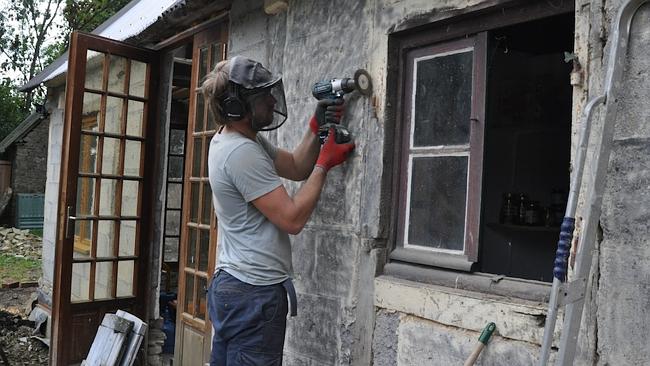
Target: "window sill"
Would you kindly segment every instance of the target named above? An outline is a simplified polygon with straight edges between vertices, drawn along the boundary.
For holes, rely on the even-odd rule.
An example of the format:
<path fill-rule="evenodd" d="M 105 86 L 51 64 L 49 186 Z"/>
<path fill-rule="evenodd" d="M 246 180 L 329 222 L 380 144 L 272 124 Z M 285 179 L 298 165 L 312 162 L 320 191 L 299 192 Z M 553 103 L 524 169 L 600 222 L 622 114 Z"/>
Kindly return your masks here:
<path fill-rule="evenodd" d="M 446 325 L 479 332 L 491 321 L 495 322 L 500 336 L 541 345 L 547 308 L 546 303 L 472 291 L 413 281 L 389 275 L 383 275 L 375 278 L 375 306 L 412 315 L 437 322 Z M 485 277 L 479 273 L 476 277 Z M 387 267 L 395 265 L 390 263 Z"/>
<path fill-rule="evenodd" d="M 407 249 L 400 247 L 393 250 L 390 254 L 390 259 L 394 260 L 420 264 L 439 267 L 448 268 L 461 271 L 469 271 L 473 263 L 466 255 L 457 255 L 441 252 L 413 249 Z"/>

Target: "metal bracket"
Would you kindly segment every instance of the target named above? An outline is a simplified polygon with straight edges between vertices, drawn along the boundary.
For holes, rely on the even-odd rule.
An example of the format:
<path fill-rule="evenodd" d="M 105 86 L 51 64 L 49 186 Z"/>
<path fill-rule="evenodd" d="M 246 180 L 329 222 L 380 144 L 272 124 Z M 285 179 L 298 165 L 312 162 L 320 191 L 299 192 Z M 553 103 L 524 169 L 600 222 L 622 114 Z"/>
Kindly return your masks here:
<path fill-rule="evenodd" d="M 587 279 L 583 277 L 574 280 L 562 286 L 560 296 L 558 300 L 560 306 L 562 306 L 573 303 L 582 299 L 585 297 Z"/>

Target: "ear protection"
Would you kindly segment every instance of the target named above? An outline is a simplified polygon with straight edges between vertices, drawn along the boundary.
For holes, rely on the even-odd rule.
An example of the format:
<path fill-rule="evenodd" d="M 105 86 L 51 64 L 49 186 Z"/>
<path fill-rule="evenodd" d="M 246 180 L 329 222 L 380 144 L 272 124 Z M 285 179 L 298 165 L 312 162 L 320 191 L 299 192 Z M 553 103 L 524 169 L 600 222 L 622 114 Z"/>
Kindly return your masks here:
<path fill-rule="evenodd" d="M 230 121 L 234 121 L 242 119 L 246 111 L 246 106 L 243 100 L 239 97 L 238 88 L 236 84 L 232 82 L 229 82 L 226 96 L 221 102 L 221 108 L 223 112 L 225 118 Z"/>

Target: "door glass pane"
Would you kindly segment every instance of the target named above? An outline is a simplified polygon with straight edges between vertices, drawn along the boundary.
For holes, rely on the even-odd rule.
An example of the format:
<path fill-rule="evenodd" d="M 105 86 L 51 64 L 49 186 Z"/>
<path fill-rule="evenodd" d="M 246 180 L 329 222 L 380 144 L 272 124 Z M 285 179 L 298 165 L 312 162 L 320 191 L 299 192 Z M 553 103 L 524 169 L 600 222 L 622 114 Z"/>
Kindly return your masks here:
<path fill-rule="evenodd" d="M 139 182 L 131 180 L 124 180 L 123 183 L 122 195 L 121 210 L 121 216 L 138 216 L 138 200 Z"/>
<path fill-rule="evenodd" d="M 200 271 L 207 272 L 209 256 L 210 232 L 209 230 L 205 230 L 201 229 L 200 231 L 199 252 L 199 257 L 198 270 Z"/>
<path fill-rule="evenodd" d="M 94 214 L 94 202 L 95 178 L 84 178 L 82 177 L 78 179 L 77 189 L 76 216 L 88 216 Z"/>
<path fill-rule="evenodd" d="M 197 136 L 194 140 L 193 162 L 192 169 L 192 177 L 200 177 L 201 171 L 201 158 L 203 153 L 202 146 L 202 138 Z"/>
<path fill-rule="evenodd" d="M 174 236 L 179 235 L 180 221 L 181 218 L 180 211 L 174 211 L 168 210 L 167 213 L 166 222 L 165 235 Z"/>
<path fill-rule="evenodd" d="M 124 171 L 124 175 L 131 176 L 136 176 L 140 177 L 141 175 L 140 167 L 141 163 L 140 159 L 141 155 L 142 143 L 138 141 L 126 140 L 125 144 Z"/>
<path fill-rule="evenodd" d="M 183 157 L 175 156 L 170 156 L 169 159 L 169 166 L 168 177 L 171 178 L 177 178 L 179 179 L 183 177 L 183 167 L 184 159 Z"/>
<path fill-rule="evenodd" d="M 98 224 L 97 249 L 97 257 L 114 257 L 115 241 L 115 222 L 111 220 L 99 220 L 97 226 Z"/>
<path fill-rule="evenodd" d="M 83 97 L 82 118 L 82 123 L 81 128 L 85 131 L 91 131 L 98 132 L 99 128 L 101 101 L 101 95 L 99 94 L 85 92 Z"/>
<path fill-rule="evenodd" d="M 198 295 L 197 293 L 198 299 L 198 306 L 197 308 L 196 317 L 201 319 L 206 320 L 206 316 L 207 298 L 206 294 L 207 288 L 207 282 L 206 278 L 201 277 L 197 277 Z"/>
<path fill-rule="evenodd" d="M 196 254 L 197 229 L 193 228 L 188 228 L 189 234 L 189 239 L 187 244 L 187 248 L 186 267 L 195 268 Z"/>
<path fill-rule="evenodd" d="M 104 299 L 108 299 L 112 297 L 113 275 L 113 262 L 96 262 L 95 282 L 94 297 L 95 300 Z"/>
<path fill-rule="evenodd" d="M 124 220 L 120 222 L 119 252 L 119 256 L 135 256 L 136 238 L 136 221 L 132 220 Z"/>
<path fill-rule="evenodd" d="M 222 51 L 222 44 L 220 43 L 213 43 L 211 46 L 211 50 L 212 52 L 210 70 L 211 70 L 215 67 L 218 62 L 222 61 L 223 52 Z"/>
<path fill-rule="evenodd" d="M 178 183 L 168 183 L 167 200 L 167 207 L 170 208 L 180 209 L 182 201 L 182 184 Z"/>
<path fill-rule="evenodd" d="M 443 249 L 458 250 L 463 251 L 464 243 L 467 181 L 467 170 L 468 158 L 464 156 L 449 156 L 447 157 L 423 157 L 413 158 L 412 169 L 407 244 Z"/>
<path fill-rule="evenodd" d="M 208 47 L 204 47 L 199 50 L 199 71 L 198 80 L 202 80 L 206 75 L 208 71 Z M 204 114 L 203 101 L 199 101 L 199 98 L 196 98 L 197 102 L 195 116 L 195 122 L 194 131 L 199 132 L 204 130 Z M 196 93 L 195 96 L 200 96 L 200 93 Z M 199 102 L 201 105 L 200 109 L 199 107 Z"/>
<path fill-rule="evenodd" d="M 89 301 L 89 294 L 90 272 L 91 267 L 90 263 L 73 263 L 72 267 L 71 290 L 71 302 Z"/>
<path fill-rule="evenodd" d="M 116 216 L 116 206 L 117 184 L 117 180 L 113 179 L 101 179 L 99 212 L 99 215 Z"/>
<path fill-rule="evenodd" d="M 123 117 L 123 109 L 124 99 L 108 96 L 106 103 L 106 113 L 105 126 L 104 130 L 106 133 L 121 134 L 122 123 Z"/>
<path fill-rule="evenodd" d="M 147 64 L 136 60 L 131 60 L 130 80 L 129 93 L 131 95 L 139 97 L 145 97 L 145 84 L 147 68 Z"/>
<path fill-rule="evenodd" d="M 414 130 L 413 141 L 413 146 L 431 146 L 469 144 L 472 79 L 472 50 L 458 53 L 415 59 L 415 89 L 413 113 Z"/>
<path fill-rule="evenodd" d="M 143 131 L 144 103 L 139 101 L 129 100 L 128 103 L 127 121 L 127 125 L 126 134 L 130 136 L 142 137 L 144 136 Z"/>
<path fill-rule="evenodd" d="M 170 153 L 175 154 L 184 154 L 184 146 L 185 134 L 185 130 L 171 129 L 170 134 Z"/>
<path fill-rule="evenodd" d="M 191 314 L 195 314 L 194 303 L 194 276 L 190 274 L 186 274 L 185 281 L 185 285 L 184 306 L 185 312 Z"/>
<path fill-rule="evenodd" d="M 191 197 L 190 212 L 190 216 L 189 221 L 194 223 L 198 223 L 198 217 L 199 195 L 199 183 L 197 182 L 192 182 L 191 185 Z"/>
<path fill-rule="evenodd" d="M 118 268 L 117 289 L 116 293 L 118 297 L 129 296 L 133 296 L 134 284 L 134 265 L 135 261 L 131 260 L 126 261 L 118 261 Z"/>
<path fill-rule="evenodd" d="M 108 87 L 108 91 L 112 92 L 121 93 L 125 93 L 125 82 L 127 59 L 121 56 L 109 55 L 109 66 Z"/>
<path fill-rule="evenodd" d="M 212 208 L 212 195 L 211 191 L 210 186 L 206 181 L 201 185 L 203 185 L 202 208 L 201 223 L 204 224 L 209 225 L 210 223 Z"/>
<path fill-rule="evenodd" d="M 119 174 L 120 150 L 120 140 L 113 138 L 105 137 L 103 139 L 104 143 L 102 153 L 102 173 L 115 175 Z"/>
<path fill-rule="evenodd" d="M 80 143 L 79 171 L 81 173 L 96 173 L 96 164 L 97 147 L 98 137 L 91 135 L 81 134 Z"/>
<path fill-rule="evenodd" d="M 93 224 L 93 220 L 75 220 L 75 230 L 73 246 L 73 258 L 78 259 L 86 258 L 90 257 L 92 240 Z"/>
<path fill-rule="evenodd" d="M 201 131 L 203 127 L 205 114 L 205 108 L 203 95 L 200 93 L 196 93 L 196 101 L 197 99 L 196 108 L 196 121 L 195 119 L 196 126 L 195 131 Z"/>
<path fill-rule="evenodd" d="M 87 53 L 86 69 L 85 74 L 85 88 L 98 90 L 102 90 L 103 86 L 102 80 L 103 74 L 103 67 L 105 56 L 105 54 L 96 51 L 88 50 Z"/>

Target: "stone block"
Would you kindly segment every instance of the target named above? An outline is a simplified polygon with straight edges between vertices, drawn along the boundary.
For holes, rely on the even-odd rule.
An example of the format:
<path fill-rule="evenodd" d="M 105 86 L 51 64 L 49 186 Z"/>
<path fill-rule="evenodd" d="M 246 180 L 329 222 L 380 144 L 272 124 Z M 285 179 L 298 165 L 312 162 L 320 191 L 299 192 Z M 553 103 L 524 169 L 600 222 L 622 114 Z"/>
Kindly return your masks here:
<path fill-rule="evenodd" d="M 261 7 L 242 12 L 240 7 L 247 2 L 234 2 L 232 11 L 231 24 L 228 47 L 231 55 L 237 54 L 242 50 L 248 49 L 255 44 L 257 44 L 261 41 L 266 41 L 268 37 L 267 30 L 267 16 Z M 271 66 L 266 64 L 267 59 L 256 59 L 266 65 L 264 66 Z M 262 47 L 266 50 L 266 44 Z"/>
<path fill-rule="evenodd" d="M 333 3 L 327 2 L 295 1 L 289 6 L 287 21 L 288 25 L 287 30 L 287 35 L 293 40 L 303 38 L 309 35 L 322 33 L 332 37 L 328 28 L 329 13 Z M 296 58 L 304 61 L 303 58 Z M 317 49 L 308 49 L 312 51 Z"/>
<path fill-rule="evenodd" d="M 329 365 L 335 364 L 338 357 L 338 327 L 340 320 L 341 305 L 338 299 L 308 294 L 298 294 L 298 316 L 288 318 L 287 325 L 287 332 L 285 344 L 285 350 L 290 353 L 301 355 L 317 362 Z"/>
<path fill-rule="evenodd" d="M 376 366 L 392 366 L 397 364 L 398 337 L 399 317 L 399 313 L 381 309 L 377 312 L 372 343 L 372 364 Z"/>

